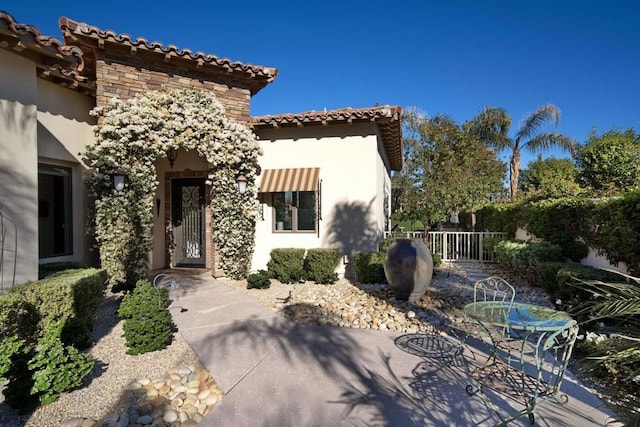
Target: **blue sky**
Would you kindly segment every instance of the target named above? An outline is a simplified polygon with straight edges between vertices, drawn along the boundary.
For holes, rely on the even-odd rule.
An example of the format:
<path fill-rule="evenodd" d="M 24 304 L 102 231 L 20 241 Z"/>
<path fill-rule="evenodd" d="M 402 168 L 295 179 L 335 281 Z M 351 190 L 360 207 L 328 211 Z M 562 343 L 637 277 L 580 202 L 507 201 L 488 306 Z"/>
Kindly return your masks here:
<path fill-rule="evenodd" d="M 444 1 L 293 1 L 289 2 L 241 0 L 235 1 L 163 1 L 145 2 L 37 1 L 10 1 L 1 6 L 19 22 L 33 24 L 44 34 L 60 37 L 58 18 L 63 16 L 101 28 L 191 49 L 238 61 L 278 68 L 278 78 L 252 99 L 252 115 L 258 115 L 386 104 L 419 107 L 430 115 L 444 113 L 463 123 L 488 105 L 506 108 L 517 124 L 524 115 L 543 104 L 553 103 L 562 110 L 562 118 L 558 130 L 583 143 L 594 126 L 600 132 L 616 127 L 640 129 L 640 2 L 628 0 Z M 535 155 L 524 155 L 523 166 Z M 564 156 L 561 152 L 549 152 L 544 155 Z"/>

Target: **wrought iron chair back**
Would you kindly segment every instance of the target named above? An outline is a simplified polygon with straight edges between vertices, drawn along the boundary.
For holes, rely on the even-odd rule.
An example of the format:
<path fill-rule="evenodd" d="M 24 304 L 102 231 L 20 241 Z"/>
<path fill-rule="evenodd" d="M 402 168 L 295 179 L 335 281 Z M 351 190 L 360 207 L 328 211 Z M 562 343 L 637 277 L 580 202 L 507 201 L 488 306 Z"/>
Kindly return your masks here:
<path fill-rule="evenodd" d="M 511 306 L 513 304 L 515 297 L 515 289 L 507 281 L 500 277 L 492 276 L 477 281 L 474 285 L 474 302 L 486 301 L 505 302 Z"/>

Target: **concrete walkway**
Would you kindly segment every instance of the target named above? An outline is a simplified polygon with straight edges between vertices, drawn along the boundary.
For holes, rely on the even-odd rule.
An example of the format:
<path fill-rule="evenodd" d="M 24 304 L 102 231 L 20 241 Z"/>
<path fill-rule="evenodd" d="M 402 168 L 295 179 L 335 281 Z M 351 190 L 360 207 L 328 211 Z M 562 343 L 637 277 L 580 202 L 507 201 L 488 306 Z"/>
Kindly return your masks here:
<path fill-rule="evenodd" d="M 200 422 L 204 426 L 327 426 L 344 425 L 367 426 L 491 426 L 501 421 L 494 409 L 504 414 L 520 410 L 523 406 L 488 390 L 485 394 L 469 396 L 464 389 L 470 383 L 463 363 L 450 363 L 437 352 L 425 357 L 409 353 L 401 344 L 401 334 L 369 330 L 301 325 L 290 322 L 275 312 L 257 303 L 242 293 L 206 275 L 178 277 L 180 288 L 171 292 L 173 316 L 178 329 L 191 345 L 201 361 L 212 373 L 226 397 Z M 604 426 L 608 418 L 601 402 L 568 375 L 561 390 L 569 396 L 569 404 L 562 405 L 548 401 L 535 409 L 536 425 L 563 426 Z M 450 338 L 434 335 L 429 337 L 435 348 L 447 350 L 457 348 Z M 525 417 L 509 425 L 531 425 Z"/>

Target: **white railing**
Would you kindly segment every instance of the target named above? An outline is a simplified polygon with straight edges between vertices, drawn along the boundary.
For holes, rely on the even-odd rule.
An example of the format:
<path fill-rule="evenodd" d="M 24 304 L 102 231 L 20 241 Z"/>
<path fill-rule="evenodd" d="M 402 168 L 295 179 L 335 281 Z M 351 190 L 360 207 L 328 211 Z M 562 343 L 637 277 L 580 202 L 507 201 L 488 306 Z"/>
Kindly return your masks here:
<path fill-rule="evenodd" d="M 493 253 L 484 247 L 484 240 L 490 237 L 507 238 L 506 233 L 498 232 L 461 232 L 439 231 L 429 231 L 428 245 L 431 252 L 440 254 L 443 261 L 469 261 L 494 262 Z M 385 238 L 399 238 L 424 239 L 424 232 L 415 231 L 413 232 L 385 232 Z"/>

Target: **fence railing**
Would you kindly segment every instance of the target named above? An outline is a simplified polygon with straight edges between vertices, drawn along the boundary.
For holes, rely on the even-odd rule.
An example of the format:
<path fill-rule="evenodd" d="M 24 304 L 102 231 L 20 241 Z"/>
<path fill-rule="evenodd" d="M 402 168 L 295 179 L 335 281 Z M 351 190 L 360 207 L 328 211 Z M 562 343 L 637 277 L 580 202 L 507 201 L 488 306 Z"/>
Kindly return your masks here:
<path fill-rule="evenodd" d="M 508 234 L 501 232 L 465 232 L 443 231 L 429 231 L 428 246 L 431 252 L 441 255 L 443 261 L 469 261 L 494 262 L 493 253 L 484 247 L 484 239 L 493 237 L 506 238 Z M 384 237 L 418 239 L 424 239 L 424 232 L 416 231 L 410 232 L 386 232 Z"/>

